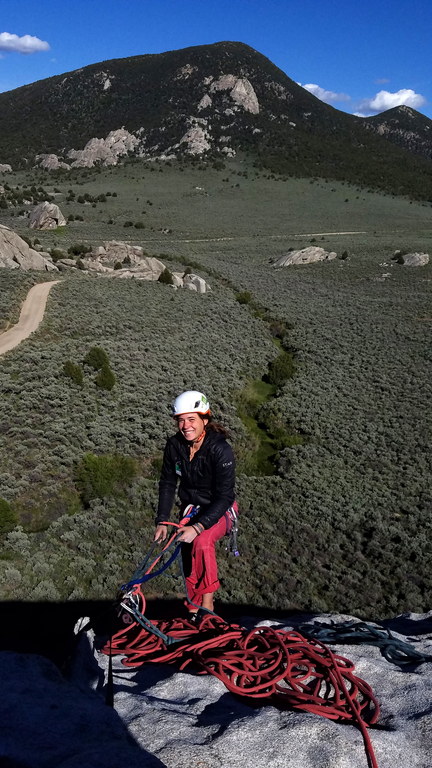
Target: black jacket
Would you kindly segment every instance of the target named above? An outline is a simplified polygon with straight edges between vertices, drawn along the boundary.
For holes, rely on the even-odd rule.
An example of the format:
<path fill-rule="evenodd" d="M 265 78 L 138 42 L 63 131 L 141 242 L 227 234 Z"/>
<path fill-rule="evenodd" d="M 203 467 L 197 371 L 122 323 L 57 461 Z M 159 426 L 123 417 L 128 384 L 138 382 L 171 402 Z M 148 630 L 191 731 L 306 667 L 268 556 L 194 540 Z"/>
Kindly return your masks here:
<path fill-rule="evenodd" d="M 234 502 L 235 462 L 232 448 L 220 433 L 209 430 L 206 435 L 201 447 L 190 462 L 189 457 L 189 445 L 180 432 L 168 439 L 165 448 L 159 487 L 159 501 L 156 524 L 169 520 L 175 496 L 177 483 L 179 479 L 179 497 L 182 505 L 192 504 L 201 508 L 195 519 L 207 529 L 214 525 Z"/>

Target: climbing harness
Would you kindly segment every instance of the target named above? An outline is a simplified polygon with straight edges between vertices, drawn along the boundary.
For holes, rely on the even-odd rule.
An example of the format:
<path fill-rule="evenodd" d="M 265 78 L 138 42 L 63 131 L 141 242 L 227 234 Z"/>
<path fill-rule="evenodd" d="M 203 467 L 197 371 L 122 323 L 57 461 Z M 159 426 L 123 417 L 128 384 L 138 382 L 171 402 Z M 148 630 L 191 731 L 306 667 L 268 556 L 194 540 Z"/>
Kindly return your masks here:
<path fill-rule="evenodd" d="M 127 667 L 136 667 L 148 662 L 178 663 L 180 671 L 190 667 L 201 674 L 212 674 L 222 681 L 231 693 L 246 698 L 259 699 L 278 706 L 298 709 L 343 722 L 352 721 L 359 729 L 363 737 L 369 768 L 378 768 L 368 729 L 378 722 L 379 705 L 369 685 L 354 674 L 354 666 L 351 661 L 333 652 L 318 639 L 308 639 L 299 632 L 260 626 L 248 630 L 237 624 L 230 624 L 213 612 L 202 608 L 194 618 L 179 618 L 150 621 L 145 615 L 146 603 L 141 584 L 163 571 L 176 557 L 178 529 L 188 520 L 184 517 L 179 524 L 169 523 L 176 529 L 160 554 L 149 565 L 150 553 L 136 571 L 138 579 L 122 586 L 127 590 L 120 602 L 128 623 L 111 637 L 101 651 L 109 656 L 123 655 L 122 664 Z M 170 553 L 167 563 L 153 571 L 163 555 Z"/>
<path fill-rule="evenodd" d="M 307 638 L 314 639 L 327 644 L 365 644 L 378 646 L 386 660 L 392 663 L 400 665 L 415 664 L 432 661 L 432 655 L 423 654 L 418 651 L 410 644 L 396 638 L 389 630 L 359 621 L 352 620 L 339 623 L 333 621 L 326 623 L 316 621 L 310 624 L 301 624 L 298 629 Z"/>

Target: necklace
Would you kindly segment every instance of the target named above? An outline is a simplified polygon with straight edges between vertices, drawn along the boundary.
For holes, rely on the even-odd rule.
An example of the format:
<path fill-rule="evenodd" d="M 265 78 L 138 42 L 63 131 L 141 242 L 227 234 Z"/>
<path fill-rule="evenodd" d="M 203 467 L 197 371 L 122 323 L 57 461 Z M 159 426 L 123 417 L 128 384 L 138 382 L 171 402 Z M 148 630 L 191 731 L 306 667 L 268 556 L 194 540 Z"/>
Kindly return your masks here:
<path fill-rule="evenodd" d="M 190 449 L 190 460 L 193 460 L 192 459 L 195 454 L 199 449 L 202 446 L 200 445 L 204 439 L 205 435 L 205 430 L 204 430 L 201 436 L 194 441 L 190 446 L 189 451 Z"/>

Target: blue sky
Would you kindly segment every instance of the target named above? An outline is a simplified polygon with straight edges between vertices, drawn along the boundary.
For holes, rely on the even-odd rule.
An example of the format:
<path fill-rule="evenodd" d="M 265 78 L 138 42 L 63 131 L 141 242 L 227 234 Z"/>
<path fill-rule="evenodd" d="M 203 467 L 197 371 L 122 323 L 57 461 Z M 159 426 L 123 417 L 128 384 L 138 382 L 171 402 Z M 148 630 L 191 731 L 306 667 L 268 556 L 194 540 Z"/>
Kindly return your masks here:
<path fill-rule="evenodd" d="M 289 76 L 332 105 L 349 113 L 372 114 L 405 103 L 432 118 L 432 69 L 430 59 L 432 27 L 432 0 L 266 0 L 0 0 L 0 92 L 104 60 L 164 51 L 225 40 L 234 40 L 247 43 L 266 56 Z"/>

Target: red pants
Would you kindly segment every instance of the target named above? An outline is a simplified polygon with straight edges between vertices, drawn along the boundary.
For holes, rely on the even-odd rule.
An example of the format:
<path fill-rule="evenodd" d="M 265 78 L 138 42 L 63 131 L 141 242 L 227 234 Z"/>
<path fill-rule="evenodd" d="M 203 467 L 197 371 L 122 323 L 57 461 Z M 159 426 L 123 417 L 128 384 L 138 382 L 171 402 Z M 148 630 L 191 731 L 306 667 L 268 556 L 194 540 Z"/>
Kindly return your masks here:
<path fill-rule="evenodd" d="M 200 533 L 191 544 L 182 544 L 182 554 L 188 599 L 197 605 L 202 605 L 202 595 L 206 593 L 214 593 L 220 586 L 218 575 L 215 548 L 215 543 L 227 533 L 227 521 L 225 513 L 212 527 Z"/>

